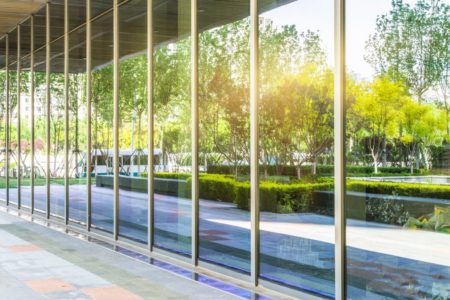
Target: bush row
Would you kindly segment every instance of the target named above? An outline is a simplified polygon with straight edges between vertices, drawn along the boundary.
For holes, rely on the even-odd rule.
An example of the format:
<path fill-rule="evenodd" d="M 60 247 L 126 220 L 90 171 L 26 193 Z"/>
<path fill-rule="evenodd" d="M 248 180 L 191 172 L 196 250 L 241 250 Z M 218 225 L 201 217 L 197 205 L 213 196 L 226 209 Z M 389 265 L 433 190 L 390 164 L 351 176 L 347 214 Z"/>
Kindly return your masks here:
<path fill-rule="evenodd" d="M 282 166 L 260 166 L 260 171 L 263 172 L 267 171 L 268 175 L 282 175 L 296 177 L 297 175 L 297 170 L 295 166 L 290 166 L 286 165 Z M 234 174 L 235 170 L 233 166 L 215 165 L 210 165 L 207 169 L 207 173 L 214 174 Z M 360 166 L 350 165 L 346 168 L 348 175 L 357 174 L 374 174 L 374 168 L 370 166 Z M 377 171 L 381 174 L 410 174 L 410 168 L 406 167 L 379 167 Z M 332 176 L 334 173 L 334 165 L 317 165 L 317 174 L 320 175 Z M 302 176 L 312 174 L 312 165 L 305 165 L 300 167 Z M 249 166 L 244 165 L 238 167 L 238 175 L 249 175 L 250 170 Z M 415 174 L 419 172 L 418 170 L 414 170 Z"/>
<path fill-rule="evenodd" d="M 446 185 L 421 184 L 407 183 L 383 182 L 377 182 L 354 180 L 349 180 L 347 183 L 347 190 L 349 191 L 371 193 L 376 194 L 397 195 L 418 197 L 429 198 L 446 199 L 450 199 L 450 186 Z"/>

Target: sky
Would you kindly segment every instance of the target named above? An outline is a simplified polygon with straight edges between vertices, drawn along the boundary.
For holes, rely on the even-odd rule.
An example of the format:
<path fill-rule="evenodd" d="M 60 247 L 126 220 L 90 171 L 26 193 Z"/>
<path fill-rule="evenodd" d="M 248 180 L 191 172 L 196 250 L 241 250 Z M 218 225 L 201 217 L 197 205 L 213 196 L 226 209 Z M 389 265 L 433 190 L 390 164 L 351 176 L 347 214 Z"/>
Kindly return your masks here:
<path fill-rule="evenodd" d="M 374 72 L 371 66 L 364 61 L 365 44 L 370 34 L 375 32 L 375 25 L 377 16 L 388 13 L 391 8 L 391 0 L 347 0 L 346 5 L 346 57 L 347 69 L 351 72 L 356 73 L 358 77 L 368 79 L 372 76 Z M 333 66 L 334 54 L 334 42 L 333 35 L 334 25 L 333 8 L 334 0 L 297 0 L 297 1 L 264 13 L 262 16 L 269 18 L 278 26 L 296 24 L 299 31 L 305 31 L 308 29 L 315 31 L 319 31 L 326 52 L 329 65 Z M 406 3 L 415 4 L 416 0 L 405 0 Z"/>

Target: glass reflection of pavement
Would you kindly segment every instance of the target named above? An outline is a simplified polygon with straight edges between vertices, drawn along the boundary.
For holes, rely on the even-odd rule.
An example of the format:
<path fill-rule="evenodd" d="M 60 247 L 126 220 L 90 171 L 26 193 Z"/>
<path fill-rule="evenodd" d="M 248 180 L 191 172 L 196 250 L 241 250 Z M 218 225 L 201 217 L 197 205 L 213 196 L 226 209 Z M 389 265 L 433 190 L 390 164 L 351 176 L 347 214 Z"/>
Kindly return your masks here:
<path fill-rule="evenodd" d="M 347 230 L 351 239 L 347 241 L 348 247 L 348 273 L 373 284 L 392 285 L 392 292 L 401 293 L 396 286 L 401 283 L 394 280 L 387 281 L 379 277 L 390 270 L 403 273 L 420 293 L 430 294 L 439 285 L 450 294 L 450 236 L 429 231 L 405 230 L 400 227 L 353 220 L 349 220 Z M 280 269 L 280 261 L 309 266 L 334 273 L 334 221 L 332 217 L 313 214 L 280 214 L 261 212 L 261 249 L 262 271 L 270 277 L 285 277 L 286 281 L 295 285 L 296 280 L 320 280 L 313 275 L 304 274 L 300 279 L 297 272 Z M 200 208 L 200 238 L 225 247 L 231 250 L 248 252 L 250 229 L 249 212 L 238 209 L 234 204 L 204 200 L 200 200 Z M 187 236 L 191 235 L 190 218 L 192 201 L 171 196 L 155 195 L 155 226 L 168 232 Z M 142 240 L 146 240 L 147 212 L 147 194 L 121 190 L 120 211 L 121 224 L 120 229 L 127 236 Z M 111 189 L 92 186 L 92 222 L 98 226 L 112 226 L 113 203 L 113 193 Z M 85 217 L 85 206 L 83 197 L 73 197 L 70 204 L 71 218 L 84 221 Z M 53 186 L 52 195 L 58 195 L 57 199 L 51 199 L 57 205 L 64 205 L 64 186 Z M 71 185 L 71 195 L 77 195 L 77 189 L 84 194 L 86 186 Z M 45 197 L 36 197 L 36 207 L 45 207 Z M 332 288 L 333 282 L 325 279 L 320 283 Z M 36 186 L 35 191 L 38 196 L 41 189 L 45 190 L 44 186 Z M 3 188 L 0 192 L 0 199 L 4 199 L 5 191 Z"/>

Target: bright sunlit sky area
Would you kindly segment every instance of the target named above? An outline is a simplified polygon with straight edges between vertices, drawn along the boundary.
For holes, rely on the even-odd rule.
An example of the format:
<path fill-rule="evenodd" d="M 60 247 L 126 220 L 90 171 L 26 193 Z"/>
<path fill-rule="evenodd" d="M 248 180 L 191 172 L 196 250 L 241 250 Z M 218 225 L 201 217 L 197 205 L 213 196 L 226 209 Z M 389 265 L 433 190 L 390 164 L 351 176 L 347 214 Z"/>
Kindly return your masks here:
<path fill-rule="evenodd" d="M 364 60 L 365 44 L 370 34 L 374 33 L 377 16 L 388 13 L 391 8 L 391 0 L 347 0 L 346 31 L 347 68 L 350 72 L 354 72 L 360 77 L 368 79 L 373 75 L 373 68 Z M 278 26 L 296 24 L 300 32 L 308 30 L 319 31 L 321 36 L 322 42 L 327 54 L 328 63 L 333 66 L 334 54 L 333 10 L 334 0 L 298 0 L 291 3 L 267 12 L 261 15 L 270 19 Z M 405 0 L 405 2 L 414 5 L 415 0 Z"/>

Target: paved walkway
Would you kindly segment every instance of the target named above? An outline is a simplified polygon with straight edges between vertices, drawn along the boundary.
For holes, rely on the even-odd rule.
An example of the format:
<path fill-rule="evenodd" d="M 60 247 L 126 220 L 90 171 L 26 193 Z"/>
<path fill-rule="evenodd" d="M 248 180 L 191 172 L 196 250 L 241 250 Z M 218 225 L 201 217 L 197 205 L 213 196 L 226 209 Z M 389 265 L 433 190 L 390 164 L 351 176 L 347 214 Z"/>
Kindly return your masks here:
<path fill-rule="evenodd" d="M 150 265 L 140 262 L 104 248 L 100 246 L 80 240 L 0 211 L 0 299 L 11 300 L 69 299 L 120 300 L 165 299 L 241 299 L 231 294 L 179 276 Z"/>
<path fill-rule="evenodd" d="M 382 290 L 388 295 L 400 295 L 404 297 L 427 297 L 440 296 L 450 298 L 450 235 L 428 231 L 408 230 L 399 227 L 354 220 L 349 220 L 347 229 L 348 261 L 350 292 L 359 297 L 370 297 L 365 290 Z M 294 286 L 305 287 L 329 294 L 333 294 L 334 284 L 334 218 L 313 214 L 278 214 L 262 212 L 261 217 L 261 272 L 263 277 L 283 282 Z M 200 258 L 246 271 L 249 271 L 250 243 L 250 217 L 247 211 L 239 210 L 232 204 L 200 200 Z M 155 238 L 158 245 L 185 253 L 190 253 L 191 215 L 191 200 L 155 194 Z M 120 234 L 137 240 L 146 241 L 147 211 L 147 194 L 120 190 Z M 112 189 L 93 187 L 92 202 L 93 224 L 107 230 L 112 230 Z M 71 218 L 81 221 L 85 221 L 85 186 L 71 186 L 71 199 L 70 208 Z M 53 206 L 62 209 L 64 192 L 62 186 L 51 186 Z M 45 201 L 45 189 L 36 186 L 36 207 L 42 206 Z"/>

